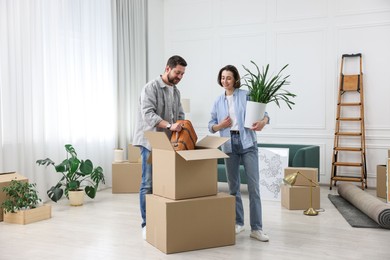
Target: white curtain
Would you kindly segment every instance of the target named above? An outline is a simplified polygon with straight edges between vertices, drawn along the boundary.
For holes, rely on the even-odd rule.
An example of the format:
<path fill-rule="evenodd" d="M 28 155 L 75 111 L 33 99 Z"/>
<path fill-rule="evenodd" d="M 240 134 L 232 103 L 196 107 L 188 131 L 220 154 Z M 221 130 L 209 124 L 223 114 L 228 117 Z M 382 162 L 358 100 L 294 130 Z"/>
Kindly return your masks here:
<path fill-rule="evenodd" d="M 133 131 L 135 126 L 139 95 L 141 90 L 147 79 L 147 65 L 146 61 L 147 47 L 146 30 L 147 11 L 146 0 L 112 0 L 113 6 L 114 46 L 116 59 L 117 85 L 118 92 L 117 101 L 118 112 L 117 116 L 118 122 L 118 137 L 117 147 L 126 149 L 128 144 L 132 142 Z"/>
<path fill-rule="evenodd" d="M 0 172 L 17 171 L 37 184 L 40 197 L 47 199 L 46 190 L 59 180 L 60 174 L 35 164 L 36 160 L 48 157 L 57 163 L 61 162 L 65 157 L 64 144 L 72 143 L 81 159 L 91 159 L 94 164 L 102 166 L 106 177 L 107 185 L 111 186 L 111 164 L 117 140 L 117 108 L 116 100 L 117 94 L 114 51 L 111 0 L 0 0 Z"/>

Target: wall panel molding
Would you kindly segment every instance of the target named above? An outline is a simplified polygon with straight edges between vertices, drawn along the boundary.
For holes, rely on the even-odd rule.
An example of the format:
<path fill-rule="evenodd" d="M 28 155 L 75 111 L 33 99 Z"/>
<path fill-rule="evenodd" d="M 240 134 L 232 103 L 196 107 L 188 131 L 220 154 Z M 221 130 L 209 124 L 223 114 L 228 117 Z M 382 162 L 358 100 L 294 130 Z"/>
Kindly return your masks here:
<path fill-rule="evenodd" d="M 366 131 L 372 131 L 376 130 L 385 131 L 390 131 L 390 118 L 374 111 L 390 111 L 390 104 L 386 95 L 382 95 L 377 93 L 384 93 L 384 89 L 387 83 L 380 79 L 388 73 L 387 67 L 390 59 L 390 53 L 383 49 L 390 45 L 390 39 L 386 36 L 390 34 L 390 22 L 368 22 L 366 23 L 360 22 L 350 25 L 336 25 L 335 30 L 337 47 L 337 51 L 341 60 L 341 54 L 354 52 L 358 52 L 362 53 L 363 61 L 364 86 L 365 104 Z"/>
<path fill-rule="evenodd" d="M 277 31 L 275 34 L 275 50 L 276 64 L 280 67 L 285 64 L 290 64 L 287 71 L 289 72 L 291 85 L 284 88 L 298 95 L 292 100 L 297 104 L 292 107 L 292 112 L 278 109 L 278 107 L 274 106 L 272 119 L 273 123 L 273 128 L 278 129 L 284 128 L 295 129 L 305 129 L 326 130 L 326 117 L 319 117 L 318 115 L 326 114 L 327 110 L 326 93 L 327 90 L 325 86 L 326 78 L 326 50 L 327 32 L 325 27 L 318 27 L 316 28 L 308 28 L 302 29 Z M 285 104 L 280 105 L 285 107 Z M 303 113 L 306 116 L 302 117 Z M 310 73 L 308 69 L 310 66 Z"/>
<path fill-rule="evenodd" d="M 166 25 L 166 30 L 171 32 L 184 31 L 196 29 L 207 29 L 212 28 L 214 23 L 213 17 L 214 15 L 212 5 L 210 1 L 204 0 L 199 0 L 195 1 L 167 1 L 167 5 L 165 5 L 165 12 L 172 15 L 165 15 Z"/>
<path fill-rule="evenodd" d="M 210 135 L 207 126 L 213 101 L 222 92 L 216 81 L 217 74 L 220 68 L 227 64 L 234 64 L 243 73 L 242 64 L 250 66 L 250 60 L 255 60 L 259 66 L 269 64 L 275 71 L 286 64 L 290 64 L 286 72 L 290 75 L 291 84 L 288 89 L 299 96 L 293 101 L 297 103 L 291 111 L 282 103 L 280 109 L 273 103 L 267 109 L 271 117 L 271 124 L 258 134 L 258 141 L 263 142 L 318 144 L 321 148 L 321 184 L 329 185 L 330 180 L 336 109 L 340 69 L 341 54 L 362 52 L 365 94 L 366 142 L 370 167 L 368 174 L 370 184 L 375 178 L 375 164 L 390 145 L 390 117 L 382 115 L 381 111 L 390 111 L 390 90 L 387 78 L 390 56 L 390 1 L 380 0 L 320 0 L 316 1 L 306 0 L 245 0 L 241 1 L 229 0 L 195 0 L 164 0 L 164 37 L 160 40 L 164 45 L 164 58 L 174 53 L 180 53 L 187 59 L 189 64 L 185 76 L 179 86 L 182 95 L 191 98 L 191 118 L 199 137 Z"/>
<path fill-rule="evenodd" d="M 390 7 L 386 1 L 380 0 L 372 0 L 368 1 L 362 0 L 338 0 L 340 1 L 335 1 L 335 15 L 340 16 L 346 16 L 366 14 L 373 14 L 386 12 L 390 12 Z"/>
<path fill-rule="evenodd" d="M 242 0 L 238 1 L 234 0 L 220 0 L 217 9 L 220 13 L 219 18 L 219 26 L 241 26 L 258 24 L 262 24 L 266 23 L 267 12 L 268 8 L 268 4 L 266 0 L 250 1 L 252 0 Z"/>
<path fill-rule="evenodd" d="M 324 0 L 310 1 L 312 0 L 297 0 L 293 1 L 287 0 L 277 0 L 275 4 L 276 14 L 276 21 L 280 22 L 283 21 L 296 21 L 309 19 L 313 19 L 324 18 L 328 16 L 328 1 Z"/>

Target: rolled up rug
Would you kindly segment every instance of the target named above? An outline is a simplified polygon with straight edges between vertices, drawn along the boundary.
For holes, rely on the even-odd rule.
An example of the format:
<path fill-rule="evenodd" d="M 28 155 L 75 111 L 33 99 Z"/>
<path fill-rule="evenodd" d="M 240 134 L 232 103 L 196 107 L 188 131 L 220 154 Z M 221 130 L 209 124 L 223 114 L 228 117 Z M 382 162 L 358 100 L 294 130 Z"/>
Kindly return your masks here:
<path fill-rule="evenodd" d="M 364 191 L 358 187 L 350 183 L 340 183 L 337 188 L 339 195 L 349 202 L 372 219 L 379 224 L 382 228 L 390 229 L 390 205 L 382 201 L 370 194 Z"/>

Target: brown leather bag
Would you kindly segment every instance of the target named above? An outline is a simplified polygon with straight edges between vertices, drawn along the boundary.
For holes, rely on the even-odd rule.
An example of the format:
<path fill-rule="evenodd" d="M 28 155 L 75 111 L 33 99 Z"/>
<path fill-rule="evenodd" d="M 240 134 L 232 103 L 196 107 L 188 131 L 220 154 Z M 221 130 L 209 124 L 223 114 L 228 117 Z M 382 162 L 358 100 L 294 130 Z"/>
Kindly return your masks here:
<path fill-rule="evenodd" d="M 197 136 L 192 124 L 189 120 L 179 120 L 175 123 L 180 123 L 183 129 L 179 132 L 173 132 L 171 138 L 171 143 L 175 151 L 182 150 L 191 150 L 195 149 L 195 145 L 197 141 Z"/>

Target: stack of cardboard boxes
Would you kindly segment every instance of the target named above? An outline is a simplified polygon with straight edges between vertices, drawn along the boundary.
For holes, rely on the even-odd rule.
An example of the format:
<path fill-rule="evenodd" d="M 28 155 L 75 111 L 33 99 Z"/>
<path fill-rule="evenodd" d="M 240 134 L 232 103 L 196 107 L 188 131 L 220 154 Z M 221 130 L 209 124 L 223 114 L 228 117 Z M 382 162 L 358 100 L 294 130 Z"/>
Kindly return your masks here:
<path fill-rule="evenodd" d="M 146 240 L 164 253 L 171 253 L 229 245 L 235 244 L 235 197 L 224 193 L 218 193 L 217 178 L 217 159 L 228 157 L 217 148 L 229 139 L 213 136 L 208 136 L 197 143 L 195 150 L 185 151 L 175 151 L 164 132 L 146 132 L 145 134 L 152 146 L 153 178 L 153 194 L 146 195 L 146 217 L 147 221 Z"/>
<path fill-rule="evenodd" d="M 281 200 L 282 206 L 288 209 L 293 210 L 305 210 L 309 208 L 310 204 L 311 196 L 310 191 L 312 183 L 301 175 L 298 175 L 295 184 L 291 186 L 285 184 L 281 184 Z M 318 174 L 318 168 L 309 168 L 287 167 L 284 171 L 284 177 L 290 174 L 294 173 L 298 171 L 303 175 L 318 184 L 317 172 Z M 312 188 L 312 206 L 315 210 L 320 208 L 320 186 L 313 187 Z"/>
<path fill-rule="evenodd" d="M 142 176 L 142 166 L 139 148 L 129 144 L 128 147 L 128 160 L 121 162 L 112 162 L 112 193 L 139 193 Z"/>

